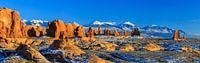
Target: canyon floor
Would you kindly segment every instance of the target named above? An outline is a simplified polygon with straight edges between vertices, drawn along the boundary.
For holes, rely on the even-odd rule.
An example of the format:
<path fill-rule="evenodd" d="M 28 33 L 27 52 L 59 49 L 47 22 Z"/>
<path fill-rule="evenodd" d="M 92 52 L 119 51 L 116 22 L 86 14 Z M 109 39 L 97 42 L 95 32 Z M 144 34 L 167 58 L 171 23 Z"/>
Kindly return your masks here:
<path fill-rule="evenodd" d="M 20 49 L 20 44 L 17 44 L 17 41 L 13 42 L 13 46 L 9 48 L 8 47 L 2 48 L 0 50 L 0 62 L 3 63 L 21 63 L 25 62 L 34 63 L 48 63 L 52 62 L 52 63 L 56 62 L 67 63 L 98 63 L 135 63 L 133 62 L 140 63 L 147 63 L 145 62 L 152 63 L 158 62 L 169 63 L 167 62 L 174 63 L 189 63 L 187 62 L 195 63 L 199 63 L 200 61 L 200 39 L 195 39 L 193 38 L 182 41 L 177 41 L 166 39 L 155 39 L 151 38 L 147 39 L 141 39 L 130 37 L 124 37 L 102 36 L 95 36 L 95 40 L 90 41 L 86 40 L 89 38 L 68 38 L 65 43 L 65 40 L 64 42 L 62 41 L 66 39 L 59 40 L 61 39 L 55 39 L 50 37 L 42 36 L 44 37 L 34 38 L 26 38 L 26 43 L 28 43 L 28 46 L 22 46 L 24 47 Z M 1 43 L 5 40 L 1 39 Z M 63 43 L 67 44 L 68 45 L 63 45 Z M 30 53 L 23 53 L 25 52 L 29 51 L 28 52 Z M 27 47 L 27 50 L 23 48 L 24 48 Z M 31 48 L 33 49 L 28 49 Z"/>

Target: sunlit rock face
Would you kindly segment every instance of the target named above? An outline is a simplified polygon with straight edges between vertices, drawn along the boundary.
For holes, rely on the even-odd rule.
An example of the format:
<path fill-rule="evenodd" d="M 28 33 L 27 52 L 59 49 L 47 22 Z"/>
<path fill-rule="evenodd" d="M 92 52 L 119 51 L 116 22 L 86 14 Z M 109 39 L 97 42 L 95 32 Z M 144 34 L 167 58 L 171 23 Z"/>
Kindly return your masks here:
<path fill-rule="evenodd" d="M 6 8 L 0 8 L 0 28 L 1 26 L 0 36 L 5 37 L 14 38 L 18 38 L 23 37 L 22 32 L 23 23 L 21 22 L 21 18 L 19 13 L 16 11 Z"/>
<path fill-rule="evenodd" d="M 53 22 L 49 23 L 48 35 L 55 38 L 59 38 L 60 36 L 60 34 L 61 32 L 65 32 L 66 31 L 66 27 L 63 21 L 59 20 L 54 20 Z"/>
<path fill-rule="evenodd" d="M 73 27 L 73 24 L 67 23 L 66 26 L 66 37 L 74 37 L 74 31 L 76 27 L 75 24 Z"/>
<path fill-rule="evenodd" d="M 75 36 L 77 37 L 81 37 L 79 38 L 85 37 L 85 30 L 83 26 L 78 26 L 75 30 Z"/>
<path fill-rule="evenodd" d="M 90 38 L 94 38 L 95 30 L 91 27 L 89 27 L 88 36 Z"/>

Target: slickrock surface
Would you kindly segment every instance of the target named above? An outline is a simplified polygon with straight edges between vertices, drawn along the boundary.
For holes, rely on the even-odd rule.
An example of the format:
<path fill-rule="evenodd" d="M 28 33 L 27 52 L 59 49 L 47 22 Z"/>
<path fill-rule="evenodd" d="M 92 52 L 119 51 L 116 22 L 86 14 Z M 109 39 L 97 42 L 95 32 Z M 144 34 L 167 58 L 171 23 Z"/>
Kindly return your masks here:
<path fill-rule="evenodd" d="M 131 51 L 135 51 L 135 49 L 132 45 L 128 44 L 124 44 L 126 45 L 121 46 L 120 51 L 125 51 L 130 52 Z"/>
<path fill-rule="evenodd" d="M 164 50 L 164 48 L 158 45 L 154 44 L 149 44 L 145 46 L 144 49 L 151 51 L 155 51 Z"/>
<path fill-rule="evenodd" d="M 98 57 L 99 56 L 93 55 L 91 55 L 89 61 L 89 63 L 113 63 L 113 62 L 106 60 L 103 59 Z"/>
<path fill-rule="evenodd" d="M 25 57 L 29 59 L 35 60 L 39 60 L 38 62 L 39 62 L 49 63 L 48 59 L 47 61 L 46 58 L 41 54 L 39 53 L 41 52 L 39 52 L 30 46 L 26 44 L 20 44 L 20 45 L 16 50 L 16 51 Z M 39 59 L 40 59 L 42 60 L 40 61 Z"/>

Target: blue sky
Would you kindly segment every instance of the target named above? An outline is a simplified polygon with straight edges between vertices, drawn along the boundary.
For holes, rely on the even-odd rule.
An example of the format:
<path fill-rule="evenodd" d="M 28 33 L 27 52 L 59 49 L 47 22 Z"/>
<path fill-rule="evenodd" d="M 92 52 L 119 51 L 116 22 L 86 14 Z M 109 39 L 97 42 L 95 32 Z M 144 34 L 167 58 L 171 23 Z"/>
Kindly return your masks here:
<path fill-rule="evenodd" d="M 120 23 L 124 22 L 125 21 L 130 21 L 140 27 L 148 25 L 154 25 L 152 24 L 167 26 L 171 28 L 180 29 L 184 30 L 185 31 L 190 34 L 200 34 L 200 0 L 0 0 L 0 7 L 6 7 L 19 11 L 23 19 L 30 20 L 35 19 L 39 19 L 51 21 L 55 19 L 61 19 L 65 21 L 75 21 L 81 24 L 87 24 L 92 22 L 96 20 L 105 21 L 114 21 Z"/>

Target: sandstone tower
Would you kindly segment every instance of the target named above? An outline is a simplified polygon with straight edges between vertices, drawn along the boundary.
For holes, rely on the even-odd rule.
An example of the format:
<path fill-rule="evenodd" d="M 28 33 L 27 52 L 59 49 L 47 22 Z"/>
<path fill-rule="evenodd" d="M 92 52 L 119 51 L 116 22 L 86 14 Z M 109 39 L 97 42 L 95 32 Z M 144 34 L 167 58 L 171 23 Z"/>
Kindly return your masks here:
<path fill-rule="evenodd" d="M 178 30 L 177 29 L 174 33 L 173 40 L 180 40 L 181 39 L 180 36 L 180 31 Z"/>

